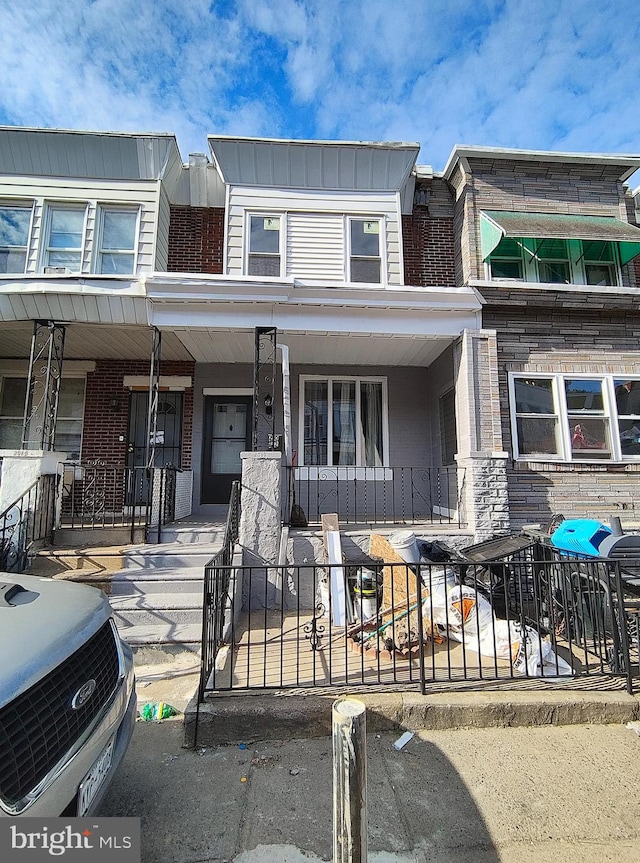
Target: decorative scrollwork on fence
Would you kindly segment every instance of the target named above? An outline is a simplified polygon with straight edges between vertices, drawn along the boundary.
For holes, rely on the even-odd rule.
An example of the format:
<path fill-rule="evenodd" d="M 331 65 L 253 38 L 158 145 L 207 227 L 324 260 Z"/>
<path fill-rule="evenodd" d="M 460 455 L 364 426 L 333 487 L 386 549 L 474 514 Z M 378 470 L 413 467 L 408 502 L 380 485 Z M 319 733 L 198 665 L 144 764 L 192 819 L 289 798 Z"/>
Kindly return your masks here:
<path fill-rule="evenodd" d="M 325 626 L 318 624 L 325 612 L 324 605 L 321 603 L 316 606 L 314 617 L 302 627 L 305 634 L 305 639 L 309 640 L 311 651 L 319 650 L 322 646 L 321 641 L 325 631 Z"/>

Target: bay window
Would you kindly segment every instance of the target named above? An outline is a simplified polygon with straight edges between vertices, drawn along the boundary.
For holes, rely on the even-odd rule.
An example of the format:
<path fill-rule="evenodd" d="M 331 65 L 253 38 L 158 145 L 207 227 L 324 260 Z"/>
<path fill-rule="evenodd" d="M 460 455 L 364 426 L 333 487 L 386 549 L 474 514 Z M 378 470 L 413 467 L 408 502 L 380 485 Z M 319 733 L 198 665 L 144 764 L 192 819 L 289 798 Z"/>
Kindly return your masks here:
<path fill-rule="evenodd" d="M 380 379 L 339 376 L 327 378 L 301 377 L 301 401 L 303 414 L 301 418 L 301 465 L 379 467 L 387 464 L 387 451 L 386 380 Z"/>
<path fill-rule="evenodd" d="M 627 380 L 611 375 L 581 375 L 568 373 L 551 375 L 535 374 L 510 375 L 510 393 L 514 458 L 565 461 L 617 461 L 640 456 L 640 379 Z"/>

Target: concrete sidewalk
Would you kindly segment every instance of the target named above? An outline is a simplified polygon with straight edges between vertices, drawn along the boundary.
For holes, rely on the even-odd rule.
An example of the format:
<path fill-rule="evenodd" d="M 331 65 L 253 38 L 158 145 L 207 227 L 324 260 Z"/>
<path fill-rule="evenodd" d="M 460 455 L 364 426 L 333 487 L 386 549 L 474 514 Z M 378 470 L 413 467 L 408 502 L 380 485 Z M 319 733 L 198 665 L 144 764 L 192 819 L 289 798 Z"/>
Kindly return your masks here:
<path fill-rule="evenodd" d="M 640 838 L 640 738 L 621 724 L 528 728 L 484 728 L 419 732 L 401 752 L 392 748 L 396 733 L 368 734 L 367 753 L 370 862 L 375 863 L 445 863 L 597 863 L 637 863 Z M 332 860 L 332 754 L 330 738 L 298 739 L 209 747 L 191 751 L 183 749 L 181 721 L 167 720 L 161 723 L 138 723 L 129 751 L 107 796 L 101 815 L 142 817 L 143 861 L 157 863 L 310 863 Z"/>

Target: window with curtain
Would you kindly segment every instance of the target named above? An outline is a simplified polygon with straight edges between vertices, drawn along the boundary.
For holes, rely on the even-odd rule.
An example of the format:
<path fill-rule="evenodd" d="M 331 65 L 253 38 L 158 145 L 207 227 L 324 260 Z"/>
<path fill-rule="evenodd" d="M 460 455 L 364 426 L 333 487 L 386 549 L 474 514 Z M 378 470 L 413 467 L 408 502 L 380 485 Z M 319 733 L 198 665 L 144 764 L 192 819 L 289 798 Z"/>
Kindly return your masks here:
<path fill-rule="evenodd" d="M 303 437 L 301 444 L 302 458 L 299 463 L 306 465 L 379 467 L 387 464 L 384 430 L 387 424 L 385 390 L 386 382 L 382 379 L 367 379 L 343 376 L 323 379 L 307 378 L 302 380 L 302 400 L 304 414 L 302 423 Z"/>
<path fill-rule="evenodd" d="M 573 461 L 618 461 L 626 459 L 637 459 L 640 455 L 640 379 L 626 379 L 619 375 L 580 375 L 567 373 L 552 375 L 511 375 L 512 426 L 515 458 Z"/>

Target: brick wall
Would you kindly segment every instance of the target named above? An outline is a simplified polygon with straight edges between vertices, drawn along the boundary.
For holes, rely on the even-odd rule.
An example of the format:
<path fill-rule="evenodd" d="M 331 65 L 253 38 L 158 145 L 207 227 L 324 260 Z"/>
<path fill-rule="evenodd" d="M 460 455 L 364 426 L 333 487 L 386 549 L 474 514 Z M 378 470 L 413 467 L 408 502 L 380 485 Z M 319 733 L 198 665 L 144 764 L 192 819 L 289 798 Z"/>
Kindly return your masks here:
<path fill-rule="evenodd" d="M 561 372 L 637 374 L 640 369 L 640 304 L 636 298 L 623 295 L 581 294 L 526 291 L 497 285 L 483 291 L 487 304 L 482 312 L 484 325 L 497 331 L 500 400 L 504 449 L 512 456 L 511 431 L 508 398 L 508 372 Z M 612 515 L 621 515 L 624 527 L 640 523 L 640 502 L 638 498 L 640 464 L 562 464 L 515 461 L 510 457 L 507 463 L 511 520 L 512 527 L 548 519 L 556 511 L 568 517 L 589 517 L 606 520 Z"/>
<path fill-rule="evenodd" d="M 82 448 L 82 462 L 97 459 L 110 465 L 125 465 L 127 448 L 129 392 L 123 386 L 124 375 L 149 375 L 149 363 L 144 361 L 117 361 L 97 360 L 95 371 L 87 375 Z M 193 388 L 184 391 L 182 467 L 187 469 L 191 467 L 192 450 Z M 194 375 L 194 362 L 161 362 L 161 375 Z"/>
<path fill-rule="evenodd" d="M 178 272 L 193 273 L 197 272 L 221 274 L 223 270 L 224 208 L 210 208 L 183 206 L 171 206 L 169 235 L 168 272 Z"/>
<path fill-rule="evenodd" d="M 438 178 L 418 182 L 414 197 L 414 205 L 412 214 L 403 216 L 402 226 L 403 234 L 404 269 L 405 284 L 419 286 L 455 286 L 455 274 L 453 208 L 453 199 L 449 188 L 445 181 Z"/>

